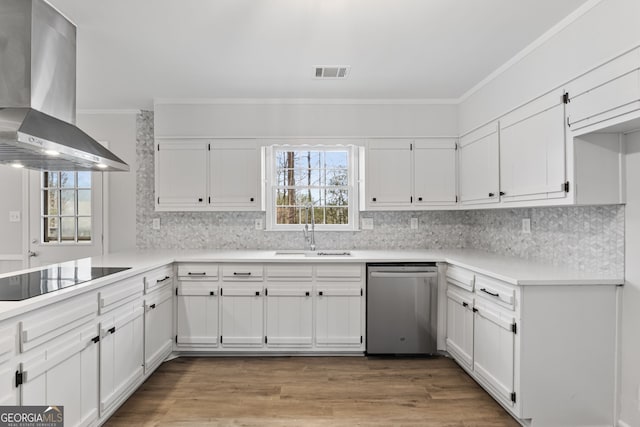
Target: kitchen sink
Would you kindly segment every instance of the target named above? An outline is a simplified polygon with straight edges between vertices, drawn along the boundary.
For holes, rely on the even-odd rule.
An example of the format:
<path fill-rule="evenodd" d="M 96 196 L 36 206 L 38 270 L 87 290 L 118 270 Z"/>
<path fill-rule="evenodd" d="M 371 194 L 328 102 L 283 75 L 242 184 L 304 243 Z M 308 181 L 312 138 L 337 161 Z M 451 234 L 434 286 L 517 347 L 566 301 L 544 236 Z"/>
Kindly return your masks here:
<path fill-rule="evenodd" d="M 274 253 L 277 256 L 289 256 L 312 257 L 334 256 L 343 257 L 348 256 L 352 256 L 351 251 L 339 250 L 310 251 L 300 250 L 279 250 Z"/>

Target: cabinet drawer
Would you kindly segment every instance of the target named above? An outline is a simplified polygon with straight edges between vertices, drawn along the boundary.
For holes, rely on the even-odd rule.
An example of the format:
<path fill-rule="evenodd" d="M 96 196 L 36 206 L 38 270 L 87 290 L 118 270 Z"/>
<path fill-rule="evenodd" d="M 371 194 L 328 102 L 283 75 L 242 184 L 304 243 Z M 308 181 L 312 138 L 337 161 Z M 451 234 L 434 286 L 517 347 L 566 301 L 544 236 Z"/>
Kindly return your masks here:
<path fill-rule="evenodd" d="M 268 280 L 277 281 L 311 281 L 313 277 L 313 269 L 312 265 L 300 264 L 268 264 L 266 267 L 266 275 Z"/>
<path fill-rule="evenodd" d="M 515 311 L 516 303 L 516 289 L 514 286 L 477 274 L 475 284 L 475 293 L 478 298 L 480 298 L 497 303 L 501 306 Z"/>
<path fill-rule="evenodd" d="M 262 280 L 263 272 L 263 264 L 226 264 L 222 266 L 222 271 L 224 280 Z"/>
<path fill-rule="evenodd" d="M 318 265 L 316 268 L 316 276 L 318 280 L 323 281 L 343 280 L 354 281 L 362 280 L 363 272 L 363 266 L 360 264 L 332 264 L 328 265 Z"/>
<path fill-rule="evenodd" d="M 219 285 L 217 282 L 185 281 L 181 281 L 178 285 L 178 296 L 217 296 L 218 294 Z"/>
<path fill-rule="evenodd" d="M 446 278 L 448 283 L 455 286 L 463 289 L 472 293 L 474 289 L 475 279 L 475 274 L 468 270 L 458 267 L 452 266 L 448 266 L 446 273 Z"/>
<path fill-rule="evenodd" d="M 105 287 L 99 293 L 99 313 L 102 314 L 113 310 L 123 305 L 134 301 L 142 295 L 143 291 L 143 276 L 136 276 L 117 284 Z"/>
<path fill-rule="evenodd" d="M 172 283 L 173 273 L 173 269 L 171 265 L 156 269 L 149 272 L 144 274 L 144 283 L 145 293 L 151 292 L 164 286 L 170 285 Z"/>
<path fill-rule="evenodd" d="M 218 277 L 218 264 L 210 263 L 182 263 L 178 265 L 178 275 L 182 281 L 187 278 L 192 280 L 197 279 L 216 280 Z"/>
<path fill-rule="evenodd" d="M 95 319 L 98 310 L 94 295 L 90 295 L 76 298 L 56 304 L 46 309 L 40 310 L 36 313 L 28 316 L 20 322 L 20 351 L 25 352 L 63 334 L 73 330 Z"/>
<path fill-rule="evenodd" d="M 251 283 L 246 285 L 232 285 L 221 287 L 220 291 L 220 295 L 227 297 L 249 297 L 256 296 L 258 297 L 263 295 L 263 288 L 261 284 L 252 285 Z"/>

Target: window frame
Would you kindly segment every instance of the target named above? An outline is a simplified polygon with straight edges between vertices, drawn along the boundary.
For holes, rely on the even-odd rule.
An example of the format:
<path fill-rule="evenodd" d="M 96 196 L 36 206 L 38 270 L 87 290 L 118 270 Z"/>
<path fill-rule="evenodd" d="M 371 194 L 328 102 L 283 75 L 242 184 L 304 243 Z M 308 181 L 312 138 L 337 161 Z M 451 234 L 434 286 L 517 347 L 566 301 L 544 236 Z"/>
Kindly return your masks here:
<path fill-rule="evenodd" d="M 40 227 L 40 240 L 39 244 L 44 245 L 58 246 L 71 245 L 91 245 L 95 243 L 95 239 L 93 226 L 94 216 L 94 177 L 92 171 L 42 171 L 40 174 L 40 217 L 39 221 Z M 74 191 L 74 215 L 63 215 L 61 210 L 62 196 L 61 191 Z M 91 211 L 89 215 L 79 215 L 79 198 L 78 191 L 90 191 Z M 56 215 L 45 214 L 45 205 L 47 198 L 45 198 L 45 193 L 51 191 L 57 191 L 58 206 Z M 74 230 L 74 238 L 69 240 L 62 240 L 62 218 L 74 218 L 75 229 Z M 46 218 L 56 218 L 58 221 L 58 236 L 57 240 L 46 241 L 47 232 L 45 222 Z M 78 234 L 78 220 L 81 218 L 90 218 L 90 238 L 87 240 L 80 240 Z M 90 187 L 78 187 L 78 172 L 86 172 L 90 173 L 91 183 Z M 61 173 L 74 173 L 74 187 L 61 187 Z M 53 174 L 57 174 L 57 187 L 48 187 L 45 178 L 46 173 Z"/>
<path fill-rule="evenodd" d="M 278 188 L 277 179 L 276 152 L 281 151 L 348 151 L 348 163 L 347 167 L 348 183 L 346 187 L 348 194 L 348 224 L 315 224 L 316 231 L 355 231 L 359 230 L 358 214 L 359 210 L 358 148 L 355 144 L 346 141 L 334 142 L 324 141 L 320 143 L 295 142 L 275 143 L 265 147 L 265 197 L 266 231 L 301 231 L 305 224 L 277 224 L 276 203 L 276 192 Z"/>

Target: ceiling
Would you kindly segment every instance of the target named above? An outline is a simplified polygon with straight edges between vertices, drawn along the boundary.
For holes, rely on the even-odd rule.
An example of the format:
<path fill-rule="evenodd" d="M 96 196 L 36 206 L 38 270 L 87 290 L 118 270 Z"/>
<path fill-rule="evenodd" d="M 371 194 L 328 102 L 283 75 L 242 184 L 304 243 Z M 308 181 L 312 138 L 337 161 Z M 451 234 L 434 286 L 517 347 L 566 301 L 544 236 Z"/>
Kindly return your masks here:
<path fill-rule="evenodd" d="M 78 25 L 78 109 L 112 109 L 151 108 L 154 98 L 273 98 L 406 99 L 456 99 L 588 0 L 214 0 L 49 0 Z M 346 80 L 319 80 L 312 77 L 315 65 L 351 65 L 351 72 Z"/>

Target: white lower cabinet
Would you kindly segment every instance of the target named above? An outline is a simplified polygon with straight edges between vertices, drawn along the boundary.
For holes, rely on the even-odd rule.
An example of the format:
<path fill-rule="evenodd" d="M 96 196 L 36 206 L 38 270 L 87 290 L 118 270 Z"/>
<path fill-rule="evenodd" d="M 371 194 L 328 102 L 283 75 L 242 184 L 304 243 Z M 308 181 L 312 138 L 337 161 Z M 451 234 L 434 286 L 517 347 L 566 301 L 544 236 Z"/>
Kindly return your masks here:
<path fill-rule="evenodd" d="M 219 337 L 218 324 L 218 300 L 219 290 L 218 283 L 198 281 L 181 281 L 178 286 L 177 299 L 177 317 L 176 321 L 177 331 L 177 346 L 194 346 L 213 347 L 217 346 Z"/>
<path fill-rule="evenodd" d="M 221 288 L 220 306 L 221 330 L 221 346 L 227 348 L 262 347 L 264 339 L 263 316 L 263 283 L 252 284 L 244 283 L 222 283 Z"/>
<path fill-rule="evenodd" d="M 94 423 L 98 417 L 98 352 L 97 325 L 94 321 L 76 330 L 65 334 L 26 353 L 23 357 L 22 366 L 21 405 L 64 405 L 64 421 L 67 426 L 85 426 Z"/>
<path fill-rule="evenodd" d="M 362 306 L 362 288 L 360 283 L 323 283 L 317 285 L 316 308 L 316 346 L 343 347 L 363 347 L 363 338 L 362 317 L 363 313 Z"/>
<path fill-rule="evenodd" d="M 462 291 L 457 291 L 451 288 L 447 290 L 447 322 L 446 327 L 447 333 L 446 344 L 448 352 L 459 362 L 469 369 L 473 369 L 474 318 L 473 307 L 473 297 L 471 293 Z"/>
<path fill-rule="evenodd" d="M 313 329 L 312 284 L 303 285 L 293 284 L 270 285 L 266 290 L 266 342 L 268 347 L 311 347 L 313 343 Z"/>
<path fill-rule="evenodd" d="M 100 322 L 100 410 L 101 414 L 109 410 L 112 406 L 120 401 L 143 376 L 144 357 L 143 353 L 144 333 L 143 317 L 144 311 L 141 300 L 124 306 L 104 316 Z"/>
<path fill-rule="evenodd" d="M 168 356 L 172 349 L 173 340 L 172 337 L 173 313 L 173 288 L 169 282 L 167 285 L 149 295 L 145 296 L 144 339 L 144 363 L 145 373 L 151 372 Z"/>
<path fill-rule="evenodd" d="M 8 326 L 4 324 L 0 330 L 0 405 L 17 405 L 19 402 L 18 390 L 15 384 L 15 373 L 18 371 L 19 363 L 16 358 L 17 350 L 16 334 L 17 330 L 15 325 Z"/>
<path fill-rule="evenodd" d="M 473 369 L 479 380 L 486 386 L 491 388 L 504 405 L 513 406 L 516 401 L 514 384 L 515 328 L 516 323 L 513 314 L 502 313 L 499 308 L 476 304 L 474 323 L 473 358 Z"/>

